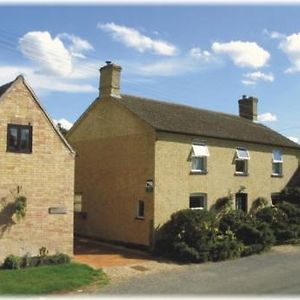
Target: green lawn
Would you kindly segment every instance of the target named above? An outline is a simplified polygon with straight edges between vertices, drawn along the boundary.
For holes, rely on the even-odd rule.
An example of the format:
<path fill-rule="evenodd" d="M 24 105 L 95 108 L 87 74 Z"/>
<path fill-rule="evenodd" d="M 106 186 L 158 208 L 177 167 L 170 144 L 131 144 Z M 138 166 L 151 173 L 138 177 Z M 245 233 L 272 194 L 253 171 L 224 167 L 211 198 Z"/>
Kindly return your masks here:
<path fill-rule="evenodd" d="M 94 283 L 98 284 L 100 286 L 107 283 L 107 278 L 105 274 L 102 270 L 95 270 L 86 265 L 74 263 L 67 264 L 50 266 L 45 266 L 35 267 L 18 270 L 0 270 L 0 295 L 28 295 L 45 294 L 63 291 L 69 291 L 87 285 Z"/>

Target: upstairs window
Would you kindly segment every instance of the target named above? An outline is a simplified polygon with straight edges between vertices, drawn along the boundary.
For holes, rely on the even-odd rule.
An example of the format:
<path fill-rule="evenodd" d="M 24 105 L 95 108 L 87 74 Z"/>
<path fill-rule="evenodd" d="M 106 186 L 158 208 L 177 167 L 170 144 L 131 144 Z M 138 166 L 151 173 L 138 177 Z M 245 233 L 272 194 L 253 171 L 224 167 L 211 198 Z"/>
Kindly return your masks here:
<path fill-rule="evenodd" d="M 272 164 L 272 176 L 282 176 L 282 167 L 283 163 L 282 154 L 280 150 L 273 150 L 273 156 L 272 154 L 273 159 Z"/>
<path fill-rule="evenodd" d="M 189 208 L 192 209 L 206 209 L 207 207 L 207 195 L 204 193 L 194 193 L 190 195 L 189 204 Z"/>
<path fill-rule="evenodd" d="M 10 152 L 27 153 L 31 153 L 32 151 L 32 126 L 26 125 L 8 124 L 7 129 L 7 151 Z"/>
<path fill-rule="evenodd" d="M 209 155 L 208 147 L 204 144 L 194 144 L 193 143 L 192 148 L 191 163 L 192 161 L 191 171 L 197 173 L 206 173 L 207 171 L 207 158 Z"/>
<path fill-rule="evenodd" d="M 240 175 L 247 175 L 248 173 L 248 161 L 250 158 L 248 150 L 245 148 L 238 148 L 236 149 L 235 168 L 235 174 Z"/>

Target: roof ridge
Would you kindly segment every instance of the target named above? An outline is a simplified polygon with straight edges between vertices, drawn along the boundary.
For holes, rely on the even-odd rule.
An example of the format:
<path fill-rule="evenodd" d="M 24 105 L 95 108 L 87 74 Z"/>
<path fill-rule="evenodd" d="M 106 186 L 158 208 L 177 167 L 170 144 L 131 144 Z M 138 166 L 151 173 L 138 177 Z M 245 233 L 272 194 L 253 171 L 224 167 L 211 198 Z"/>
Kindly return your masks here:
<path fill-rule="evenodd" d="M 174 102 L 163 101 L 156 99 L 140 96 L 125 94 L 121 94 L 121 99 L 117 99 L 121 102 L 122 100 L 122 96 L 131 97 L 135 98 L 139 100 L 144 100 L 159 103 L 176 106 L 190 108 L 188 109 L 193 109 L 211 113 L 224 115 L 225 116 L 236 118 L 239 120 L 246 121 L 255 124 L 260 125 L 260 123 L 254 123 L 250 120 L 246 119 L 234 114 L 226 113 L 220 111 L 216 111 L 203 108 L 197 107 L 191 105 L 178 103 Z"/>

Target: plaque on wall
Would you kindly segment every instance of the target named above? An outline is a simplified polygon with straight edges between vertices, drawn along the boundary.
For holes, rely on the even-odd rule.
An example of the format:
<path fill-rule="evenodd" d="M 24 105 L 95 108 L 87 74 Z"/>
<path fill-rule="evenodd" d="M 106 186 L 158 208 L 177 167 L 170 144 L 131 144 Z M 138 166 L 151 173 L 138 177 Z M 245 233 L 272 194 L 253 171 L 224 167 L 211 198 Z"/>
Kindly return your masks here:
<path fill-rule="evenodd" d="M 67 214 L 67 209 L 64 207 L 50 207 L 49 210 L 49 214 Z"/>

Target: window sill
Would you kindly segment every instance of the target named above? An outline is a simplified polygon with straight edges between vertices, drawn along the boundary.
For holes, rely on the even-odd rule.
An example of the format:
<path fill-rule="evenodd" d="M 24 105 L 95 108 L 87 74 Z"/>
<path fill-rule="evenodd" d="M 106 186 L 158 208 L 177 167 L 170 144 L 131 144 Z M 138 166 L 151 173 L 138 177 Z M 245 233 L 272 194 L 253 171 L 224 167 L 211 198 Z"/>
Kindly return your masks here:
<path fill-rule="evenodd" d="M 190 175 L 205 175 L 209 172 L 206 171 L 203 171 L 191 170 L 190 173 Z"/>
<path fill-rule="evenodd" d="M 271 177 L 277 178 L 281 178 L 284 176 L 281 174 L 271 174 Z"/>
<path fill-rule="evenodd" d="M 203 210 L 207 208 L 202 207 L 195 207 L 193 208 L 189 208 L 192 210 Z"/>
<path fill-rule="evenodd" d="M 146 218 L 142 217 L 135 217 L 135 220 L 139 220 L 142 221 Z"/>
<path fill-rule="evenodd" d="M 33 152 L 31 151 L 17 151 L 11 150 L 7 150 L 5 151 L 9 153 L 22 154 L 30 154 Z"/>
<path fill-rule="evenodd" d="M 235 171 L 234 176 L 238 176 L 245 177 L 249 176 L 249 173 L 240 173 L 236 172 Z"/>

